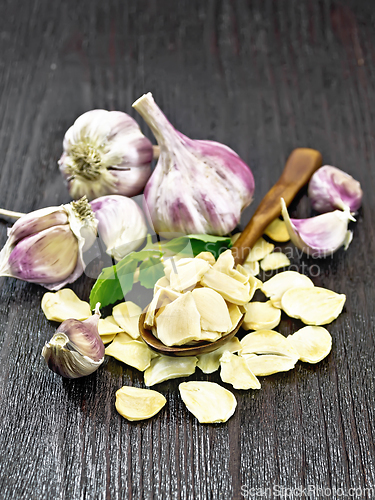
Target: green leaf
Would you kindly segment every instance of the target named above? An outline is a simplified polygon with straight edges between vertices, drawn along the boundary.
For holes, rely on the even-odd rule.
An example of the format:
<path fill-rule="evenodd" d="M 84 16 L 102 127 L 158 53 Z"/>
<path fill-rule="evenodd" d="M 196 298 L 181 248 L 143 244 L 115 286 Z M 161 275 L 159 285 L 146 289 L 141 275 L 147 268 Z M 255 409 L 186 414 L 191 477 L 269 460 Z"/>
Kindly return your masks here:
<path fill-rule="evenodd" d="M 157 280 L 164 276 L 164 268 L 160 258 L 150 257 L 149 259 L 141 263 L 140 268 L 139 278 L 140 284 L 146 288 L 153 288 Z"/>

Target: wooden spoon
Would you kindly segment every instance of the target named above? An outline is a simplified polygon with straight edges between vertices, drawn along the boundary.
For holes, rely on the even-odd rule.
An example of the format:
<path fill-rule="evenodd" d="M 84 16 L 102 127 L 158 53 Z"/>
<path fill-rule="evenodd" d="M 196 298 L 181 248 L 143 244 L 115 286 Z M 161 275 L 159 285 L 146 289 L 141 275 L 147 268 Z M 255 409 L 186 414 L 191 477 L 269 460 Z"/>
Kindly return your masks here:
<path fill-rule="evenodd" d="M 286 205 L 290 204 L 299 191 L 309 180 L 313 174 L 322 164 L 322 156 L 317 150 L 306 148 L 298 148 L 293 150 L 288 159 L 281 176 L 277 182 L 265 196 L 259 205 L 253 216 L 232 248 L 235 264 L 242 264 L 246 259 L 252 247 L 270 223 L 281 214 L 280 198 L 284 198 Z M 165 345 L 153 335 L 152 331 L 144 328 L 145 311 L 140 317 L 139 328 L 141 337 L 150 348 L 161 354 L 172 356 L 193 356 L 214 351 L 223 345 L 237 333 L 243 321 L 243 316 L 240 322 L 234 330 L 214 342 L 206 342 L 189 346 L 176 346 L 170 347 Z"/>

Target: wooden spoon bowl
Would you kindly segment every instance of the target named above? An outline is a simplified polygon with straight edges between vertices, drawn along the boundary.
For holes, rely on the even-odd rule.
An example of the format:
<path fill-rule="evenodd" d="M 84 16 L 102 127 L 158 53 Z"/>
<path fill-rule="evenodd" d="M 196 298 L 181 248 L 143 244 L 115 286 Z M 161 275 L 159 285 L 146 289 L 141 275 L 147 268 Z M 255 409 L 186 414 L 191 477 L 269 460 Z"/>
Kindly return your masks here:
<path fill-rule="evenodd" d="M 193 345 L 177 346 L 173 346 L 171 347 L 167 346 L 154 336 L 151 330 L 144 327 L 144 322 L 146 314 L 147 308 L 141 315 L 139 321 L 139 328 L 140 334 L 145 343 L 154 351 L 160 354 L 171 356 L 194 356 L 214 351 L 221 347 L 232 338 L 236 335 L 242 324 L 244 318 L 244 314 L 235 329 L 221 337 L 221 338 L 215 341 L 211 342 L 206 341 L 197 343 Z"/>
<path fill-rule="evenodd" d="M 310 179 L 313 174 L 322 164 L 322 156 L 317 150 L 306 148 L 297 148 L 290 154 L 283 171 L 278 181 L 265 196 L 239 238 L 232 247 L 235 264 L 242 264 L 246 259 L 252 247 L 270 223 L 282 214 L 280 201 L 282 197 L 288 207 L 298 192 Z M 172 356 L 193 356 L 214 351 L 223 345 L 237 333 L 242 323 L 243 318 L 234 330 L 214 342 L 206 342 L 190 346 L 177 346 L 169 347 L 165 345 L 153 335 L 152 331 L 144 328 L 145 311 L 140 318 L 139 329 L 141 337 L 150 348 L 161 354 Z"/>

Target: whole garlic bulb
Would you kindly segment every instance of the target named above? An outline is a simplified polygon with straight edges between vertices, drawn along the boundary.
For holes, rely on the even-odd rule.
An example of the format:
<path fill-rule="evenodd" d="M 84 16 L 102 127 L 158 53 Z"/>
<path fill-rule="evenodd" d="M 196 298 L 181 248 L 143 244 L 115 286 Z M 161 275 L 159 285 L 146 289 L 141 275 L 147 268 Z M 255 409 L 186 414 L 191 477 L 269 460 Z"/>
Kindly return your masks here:
<path fill-rule="evenodd" d="M 143 213 L 137 204 L 133 199 L 118 195 L 108 195 L 93 200 L 90 204 L 93 211 L 98 222 L 98 232 L 103 241 L 106 246 L 106 253 L 119 261 L 128 254 L 138 248 L 143 242 L 147 233 L 147 228 Z"/>
<path fill-rule="evenodd" d="M 133 105 L 150 127 L 160 147 L 160 155 L 156 167 L 145 188 L 144 209 L 156 233 L 170 238 L 177 234 L 203 234 L 224 235 L 233 230 L 240 220 L 241 211 L 251 203 L 254 190 L 254 180 L 250 169 L 232 149 L 220 143 L 204 140 L 192 140 L 174 129 L 153 99 L 152 94 L 148 93 L 139 98 Z"/>
<path fill-rule="evenodd" d="M 153 157 L 152 143 L 143 135 L 136 121 L 128 115 L 122 112 L 97 109 L 85 113 L 78 118 L 65 134 L 63 145 L 64 151 L 58 163 L 61 172 L 67 184 L 70 195 L 75 200 L 85 195 L 91 200 L 100 196 L 112 194 L 121 194 L 127 196 L 134 196 L 142 191 L 151 173 L 151 161 Z"/>

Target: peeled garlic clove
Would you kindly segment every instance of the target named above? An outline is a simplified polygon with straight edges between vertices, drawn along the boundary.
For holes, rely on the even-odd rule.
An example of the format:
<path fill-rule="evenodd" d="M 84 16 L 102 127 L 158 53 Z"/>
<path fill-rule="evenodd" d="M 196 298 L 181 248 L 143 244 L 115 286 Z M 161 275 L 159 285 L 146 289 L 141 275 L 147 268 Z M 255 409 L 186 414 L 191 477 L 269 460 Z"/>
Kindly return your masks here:
<path fill-rule="evenodd" d="M 239 305 L 244 305 L 251 299 L 249 283 L 243 284 L 224 273 L 218 271 L 212 268 L 206 272 L 201 280 L 201 285 L 211 288 L 220 294 L 223 298 L 232 303 Z"/>
<path fill-rule="evenodd" d="M 242 345 L 241 355 L 248 354 L 272 354 L 288 356 L 296 361 L 299 359 L 299 355 L 291 343 L 284 336 L 277 332 L 272 330 L 259 330 L 248 334 L 241 340 L 241 347 Z"/>
<path fill-rule="evenodd" d="M 289 259 L 284 253 L 280 252 L 273 252 L 262 259 L 260 266 L 261 267 L 263 271 L 275 270 L 280 268 L 289 266 L 290 265 L 290 261 Z"/>
<path fill-rule="evenodd" d="M 241 212 L 252 200 L 254 189 L 254 180 L 250 169 L 239 157 L 236 153 L 226 146 L 212 141 L 192 140 L 175 130 L 155 102 L 150 92 L 139 98 L 133 105 L 150 127 L 160 147 L 160 156 L 155 169 L 145 188 L 145 211 L 156 233 L 163 234 L 167 237 L 172 237 L 173 233 L 184 234 L 202 234 L 225 235 L 235 228 L 240 219 Z"/>
<path fill-rule="evenodd" d="M 160 356 L 152 360 L 150 367 L 145 370 L 144 377 L 145 386 L 151 386 L 171 379 L 190 376 L 194 373 L 197 362 L 197 358 L 193 356 L 185 357 L 178 357 Z"/>
<path fill-rule="evenodd" d="M 60 207 L 53 207 L 36 211 L 21 217 L 9 231 L 8 239 L 0 254 L 0 276 L 9 276 L 41 285 L 50 290 L 58 290 L 67 284 L 75 281 L 84 271 L 83 251 L 87 250 L 95 241 L 97 222 L 87 200 L 83 199 Z"/>
<path fill-rule="evenodd" d="M 142 308 L 130 301 L 126 301 L 117 305 L 113 308 L 112 313 L 114 319 L 120 327 L 134 339 L 138 339 L 140 337 L 139 330 L 139 319 L 142 312 Z"/>
<path fill-rule="evenodd" d="M 249 389 L 260 389 L 261 387 L 260 383 L 253 373 L 251 371 L 247 365 L 245 359 L 227 351 L 225 351 L 220 360 L 220 376 L 222 381 L 230 384 L 236 389 L 248 390 Z"/>
<path fill-rule="evenodd" d="M 125 333 L 119 333 L 114 339 L 112 343 L 105 349 L 105 354 L 113 357 L 120 361 L 141 371 L 146 370 L 150 365 L 152 357 L 152 352 L 145 343 L 134 339 Z"/>
<path fill-rule="evenodd" d="M 101 196 L 90 203 L 92 209 L 98 222 L 98 232 L 106 247 L 106 253 L 118 261 L 142 245 L 145 239 L 147 232 L 147 228 L 143 212 L 133 199 L 118 195 Z"/>
<path fill-rule="evenodd" d="M 264 232 L 265 236 L 266 235 L 274 241 L 279 242 L 286 242 L 290 240 L 290 235 L 289 237 L 288 231 L 286 227 L 285 222 L 280 219 L 277 218 L 268 225 Z"/>
<path fill-rule="evenodd" d="M 59 166 L 73 200 L 85 195 L 91 200 L 104 195 L 117 194 L 127 196 L 133 196 L 140 193 L 145 185 L 151 173 L 151 162 L 153 155 L 152 144 L 142 133 L 136 121 L 128 115 L 122 112 L 97 109 L 85 113 L 78 118 L 65 134 L 63 145 L 64 151 L 59 161 Z"/>
<path fill-rule="evenodd" d="M 79 299 L 72 289 L 62 289 L 54 293 L 49 292 L 45 293 L 42 299 L 41 306 L 46 318 L 53 321 L 62 322 L 71 318 L 79 320 L 85 320 L 91 316 L 90 304 Z"/>
<path fill-rule="evenodd" d="M 214 351 L 209 353 L 199 355 L 198 358 L 197 367 L 201 369 L 206 374 L 212 373 L 219 369 L 220 364 L 220 360 L 222 356 L 225 351 L 232 352 L 237 352 L 241 350 L 241 346 L 240 342 L 237 337 L 233 337 L 232 339 L 225 343 L 226 344 Z"/>
<path fill-rule="evenodd" d="M 343 294 L 338 294 L 330 290 L 318 287 L 313 288 L 294 288 L 286 292 L 282 297 L 281 302 L 281 306 L 288 316 L 298 319 L 309 325 L 323 325 L 331 322 L 338 317 L 342 310 L 347 297 Z"/>
<path fill-rule="evenodd" d="M 156 320 L 157 336 L 160 341 L 167 346 L 179 345 L 183 345 L 195 340 L 200 340 L 201 329 L 200 322 L 200 315 L 191 292 L 187 292 L 166 306 Z"/>
<path fill-rule="evenodd" d="M 252 372 L 256 376 L 268 376 L 276 373 L 288 371 L 294 368 L 297 361 L 296 357 L 291 357 L 283 355 L 278 355 L 268 354 L 262 355 L 248 354 L 244 354 L 243 357 L 245 360 L 248 367 Z"/>
<path fill-rule="evenodd" d="M 313 363 L 317 363 L 326 357 L 330 353 L 332 345 L 332 338 L 328 331 L 325 328 L 317 326 L 307 326 L 287 337 L 298 352 L 300 357 L 299 359 L 304 362 Z"/>
<path fill-rule="evenodd" d="M 292 242 L 296 246 L 312 257 L 324 257 L 330 255 L 336 251 L 342 246 L 347 249 L 352 239 L 352 232 L 348 230 L 348 224 L 350 220 L 354 220 L 349 211 L 342 211 L 338 210 L 306 219 L 290 219 L 284 200 L 281 198 L 282 214 L 285 222 Z"/>
<path fill-rule="evenodd" d="M 227 305 L 225 301 L 221 295 L 213 290 L 208 288 L 201 288 L 192 290 L 192 294 L 197 308 L 200 315 L 200 323 L 202 330 L 208 330 L 218 332 L 226 332 L 231 328 L 232 324 Z"/>
<path fill-rule="evenodd" d="M 313 175 L 309 183 L 308 192 L 313 208 L 321 213 L 332 211 L 336 209 L 352 212 L 357 211 L 361 205 L 363 193 L 359 182 L 348 174 L 333 166 L 325 165 L 318 169 Z"/>
<path fill-rule="evenodd" d="M 244 265 L 251 262 L 258 261 L 262 259 L 274 250 L 274 246 L 273 244 L 268 242 L 261 237 L 256 242 L 252 248 L 246 260 Z"/>
<path fill-rule="evenodd" d="M 299 287 L 314 287 L 313 282 L 306 276 L 295 271 L 285 271 L 277 274 L 267 281 L 262 284 L 260 288 L 265 295 L 270 299 L 273 306 L 276 307 L 281 308 L 281 299 L 284 293 L 288 290 L 292 288 Z"/>
<path fill-rule="evenodd" d="M 246 305 L 246 312 L 242 326 L 246 330 L 261 330 L 263 329 L 270 330 L 275 327 L 280 323 L 281 317 L 281 313 L 280 309 L 274 307 L 270 301 L 265 302 L 251 302 Z"/>
<path fill-rule="evenodd" d="M 99 308 L 101 304 L 97 304 L 94 315 L 82 322 L 78 320 L 72 319 L 65 320 L 59 327 L 50 341 L 43 346 L 42 354 L 46 361 L 49 368 L 56 373 L 64 377 L 71 378 L 77 378 L 91 374 L 104 362 L 104 345 L 98 333 L 98 323 L 100 316 Z"/>
<path fill-rule="evenodd" d="M 130 421 L 137 421 L 150 418 L 159 412 L 166 403 L 166 398 L 161 394 L 156 391 L 127 386 L 124 386 L 116 392 L 116 401 L 115 405 L 118 412 L 125 418 Z"/>
<path fill-rule="evenodd" d="M 190 381 L 192 382 L 184 382 L 179 385 L 179 389 L 181 397 L 189 411 L 197 418 L 200 423 L 212 423 L 225 422 L 234 414 L 237 404 L 236 399 L 232 393 L 219 385 L 212 382 Z"/>

